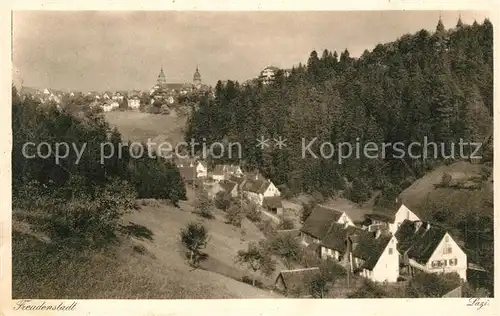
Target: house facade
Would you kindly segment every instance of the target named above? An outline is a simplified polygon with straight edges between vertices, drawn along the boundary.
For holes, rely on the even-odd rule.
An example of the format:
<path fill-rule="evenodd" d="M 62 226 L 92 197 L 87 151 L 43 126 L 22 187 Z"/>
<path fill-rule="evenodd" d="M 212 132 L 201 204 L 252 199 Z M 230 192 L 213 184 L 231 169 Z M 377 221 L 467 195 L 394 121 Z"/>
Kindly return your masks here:
<path fill-rule="evenodd" d="M 467 256 L 458 244 L 446 230 L 446 229 L 437 225 L 426 222 L 405 220 L 400 226 L 395 236 L 398 241 L 398 250 L 400 254 L 400 268 L 402 272 L 412 275 L 417 269 L 429 273 L 447 273 L 456 272 L 463 280 L 467 280 L 467 273 L 468 261 Z"/>
<path fill-rule="evenodd" d="M 405 220 L 414 221 L 419 221 L 420 219 L 418 216 L 407 207 L 403 204 L 402 204 L 397 211 L 394 216 L 394 219 L 392 223 L 388 223 L 388 227 L 390 232 L 393 234 L 395 234 L 399 227 Z"/>
<path fill-rule="evenodd" d="M 257 180 L 253 181 L 248 179 L 244 186 L 243 193 L 248 199 L 259 206 L 263 206 L 264 198 L 269 197 L 280 196 L 280 192 L 278 188 L 269 180 Z"/>

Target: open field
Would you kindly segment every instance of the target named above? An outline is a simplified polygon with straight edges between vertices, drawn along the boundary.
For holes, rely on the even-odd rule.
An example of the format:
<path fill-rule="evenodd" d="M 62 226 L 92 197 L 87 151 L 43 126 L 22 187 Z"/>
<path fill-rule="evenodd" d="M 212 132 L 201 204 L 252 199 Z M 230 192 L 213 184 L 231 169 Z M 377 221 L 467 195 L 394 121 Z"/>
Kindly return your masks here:
<path fill-rule="evenodd" d="M 139 210 L 124 216 L 124 225 L 132 224 L 142 232 L 125 240 L 113 251 L 86 256 L 86 262 L 70 261 L 56 271 L 48 266 L 39 266 L 37 271 L 32 270 L 36 261 L 45 254 L 34 249 L 40 249 L 51 242 L 35 234 L 25 225 L 14 225 L 14 235 L 16 248 L 14 261 L 16 267 L 13 290 L 13 296 L 17 298 L 28 297 L 49 298 L 53 297 L 158 299 L 213 298 L 260 298 L 279 297 L 279 295 L 267 290 L 262 290 L 236 280 L 246 275 L 254 275 L 244 268 L 232 262 L 237 251 L 246 248 L 249 241 L 257 241 L 264 237 L 254 224 L 246 220 L 243 224 L 243 231 L 223 222 L 221 211 L 216 211 L 214 220 L 204 220 L 210 236 L 208 246 L 204 251 L 208 256 L 199 269 L 192 269 L 185 258 L 186 249 L 181 245 L 179 233 L 189 222 L 202 219 L 189 211 L 189 201 L 181 203 L 181 209 L 159 202 L 151 206 L 143 205 Z M 266 286 L 272 285 L 278 272 L 284 267 L 280 263 L 274 275 L 268 278 L 255 275 Z M 44 269 L 44 280 L 33 277 Z"/>
<path fill-rule="evenodd" d="M 180 141 L 184 141 L 184 134 L 183 129 L 186 123 L 187 118 L 164 115 L 146 113 L 135 111 L 112 111 L 104 113 L 106 119 L 112 127 L 117 127 L 124 140 L 137 141 L 146 141 L 150 138 L 152 142 L 161 142 L 168 141 L 173 145 Z"/>

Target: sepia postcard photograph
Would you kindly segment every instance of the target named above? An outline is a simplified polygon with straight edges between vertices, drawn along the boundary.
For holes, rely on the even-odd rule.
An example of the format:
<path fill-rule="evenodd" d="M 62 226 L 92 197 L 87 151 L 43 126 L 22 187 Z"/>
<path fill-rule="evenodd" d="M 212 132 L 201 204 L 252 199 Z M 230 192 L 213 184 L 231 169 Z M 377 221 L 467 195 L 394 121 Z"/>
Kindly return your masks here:
<path fill-rule="evenodd" d="M 494 297 L 493 117 L 494 113 L 493 18 L 491 12 L 466 10 L 306 11 L 15 11 L 11 12 L 12 83 L 10 100 L 11 158 L 11 195 L 12 295 L 14 311 L 72 311 L 83 299 L 331 299 L 361 299 L 462 298 L 472 312 L 486 307 Z"/>

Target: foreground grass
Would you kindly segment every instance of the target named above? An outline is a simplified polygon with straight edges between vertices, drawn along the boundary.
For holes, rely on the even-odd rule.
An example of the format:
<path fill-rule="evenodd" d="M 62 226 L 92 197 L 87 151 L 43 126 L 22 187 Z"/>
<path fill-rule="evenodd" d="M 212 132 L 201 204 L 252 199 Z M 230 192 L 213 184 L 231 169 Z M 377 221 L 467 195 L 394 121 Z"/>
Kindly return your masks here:
<path fill-rule="evenodd" d="M 124 226 L 134 229 L 136 233 L 120 237 L 120 242 L 106 250 L 75 252 L 53 244 L 49 239 L 31 230 L 26 222 L 16 222 L 13 226 L 13 286 L 12 290 L 14 299 L 28 298 L 53 299 L 71 298 L 86 299 L 193 299 L 256 298 L 279 297 L 269 291 L 261 290 L 236 280 L 248 274 L 245 270 L 234 264 L 233 260 L 235 252 L 246 247 L 246 240 L 261 238 L 261 233 L 246 222 L 245 227 L 248 232 L 242 240 L 240 231 L 216 219 L 207 223 L 212 238 L 206 251 L 209 257 L 201 269 L 193 269 L 188 266 L 184 256 L 185 250 L 180 243 L 178 236 L 179 230 L 186 222 L 198 219 L 197 215 L 158 202 L 155 206 L 143 205 L 140 211 L 131 214 L 124 219 Z"/>

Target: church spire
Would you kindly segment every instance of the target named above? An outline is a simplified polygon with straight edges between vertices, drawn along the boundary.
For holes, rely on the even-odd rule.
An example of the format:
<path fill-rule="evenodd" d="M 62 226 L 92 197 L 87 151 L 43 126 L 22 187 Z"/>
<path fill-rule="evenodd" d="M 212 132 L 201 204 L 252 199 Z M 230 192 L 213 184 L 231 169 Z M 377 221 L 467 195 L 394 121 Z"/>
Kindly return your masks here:
<path fill-rule="evenodd" d="M 436 33 L 442 33 L 446 30 L 445 29 L 444 25 L 442 21 L 441 12 L 439 15 L 439 19 L 438 23 L 436 27 Z"/>
<path fill-rule="evenodd" d="M 461 13 L 459 13 L 459 16 L 456 27 L 459 28 L 463 27 L 463 23 L 461 17 Z"/>

